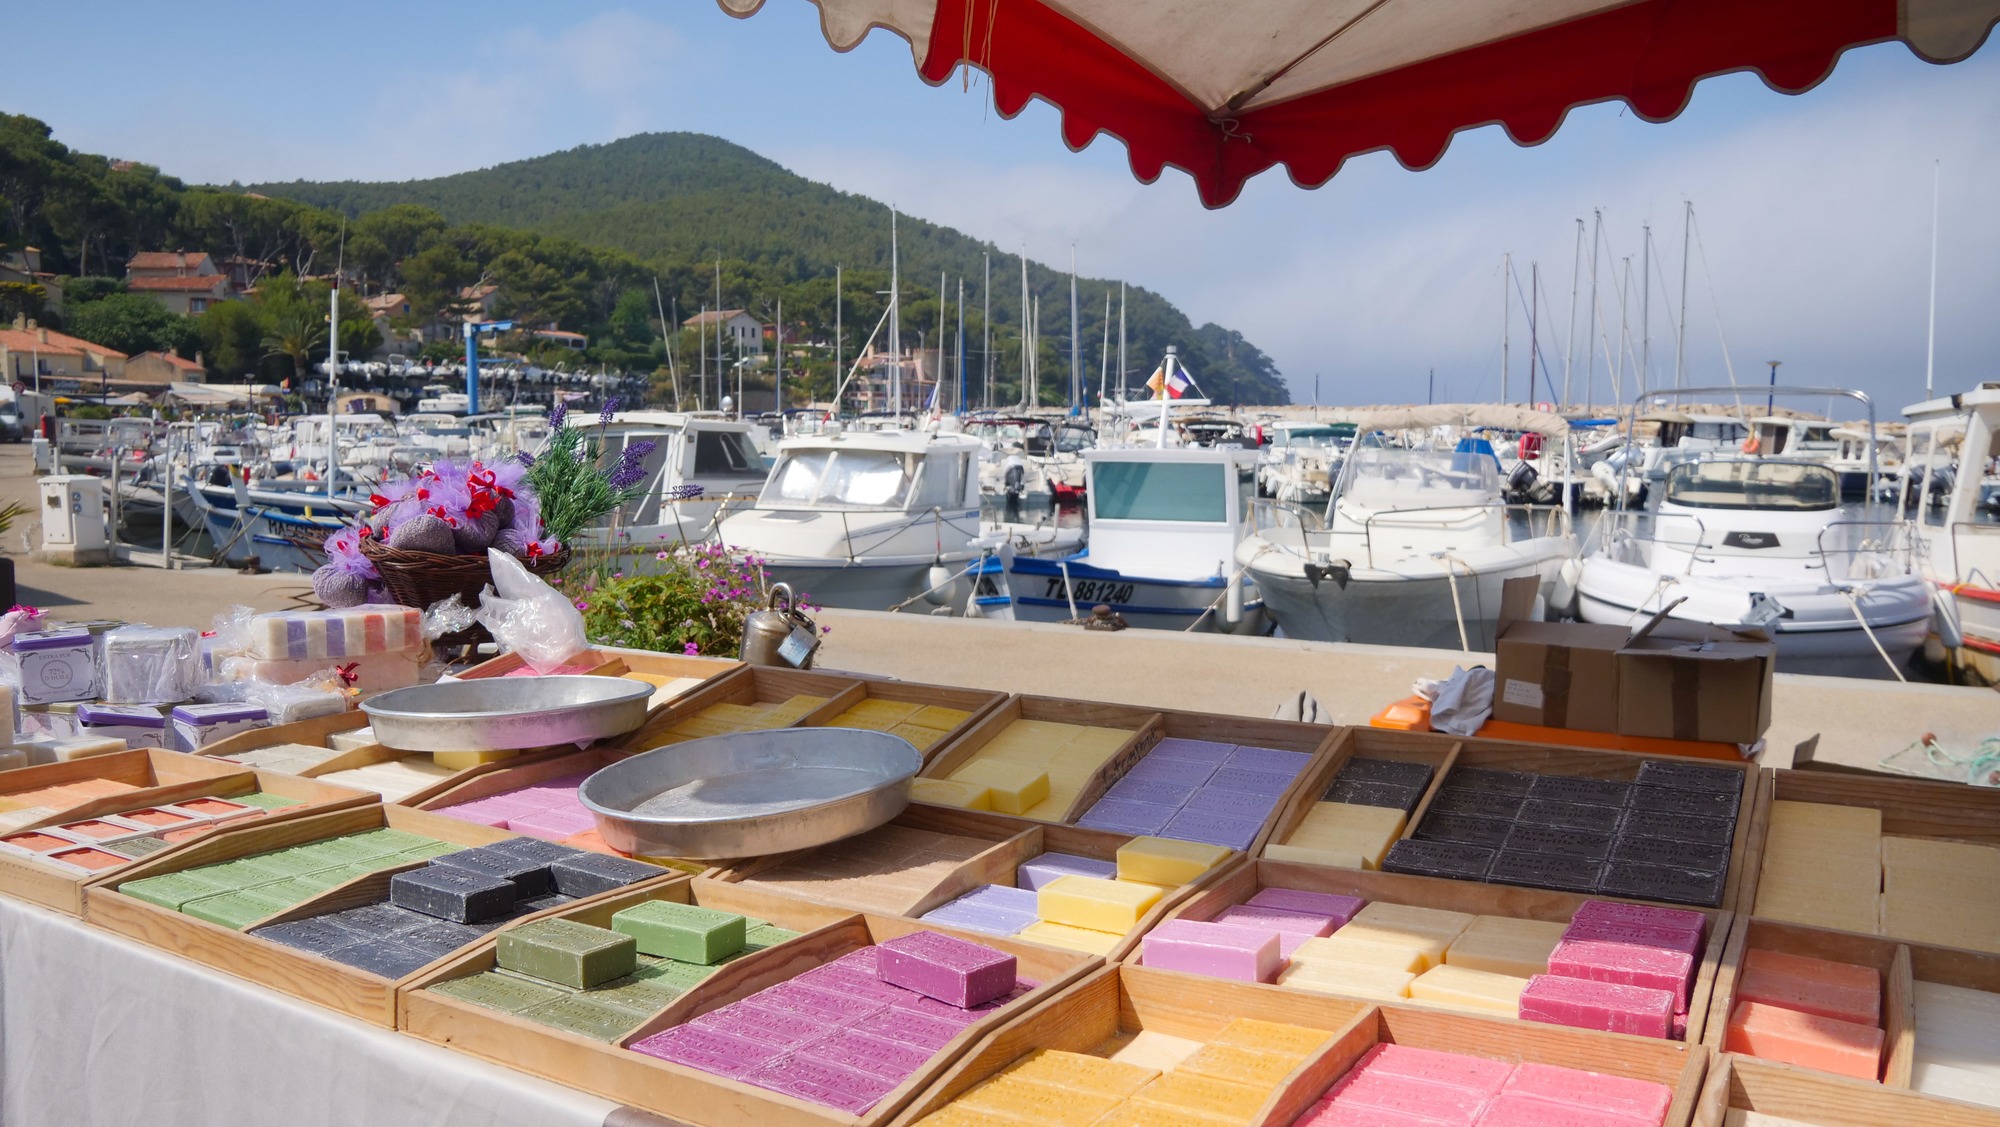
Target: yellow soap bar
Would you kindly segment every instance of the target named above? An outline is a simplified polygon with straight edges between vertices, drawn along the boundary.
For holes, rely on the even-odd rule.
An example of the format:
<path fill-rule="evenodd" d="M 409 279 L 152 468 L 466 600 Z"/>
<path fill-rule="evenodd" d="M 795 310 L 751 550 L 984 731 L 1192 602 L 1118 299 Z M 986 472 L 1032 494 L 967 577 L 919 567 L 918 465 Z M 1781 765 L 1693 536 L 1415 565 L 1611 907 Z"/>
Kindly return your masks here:
<path fill-rule="evenodd" d="M 1760 885 L 1753 913 L 1755 917 L 1867 934 L 1877 934 L 1880 895 L 1866 890 L 1855 891 L 1809 886 L 1790 888 Z"/>
<path fill-rule="evenodd" d="M 1015 937 L 1022 940 L 1060 948 L 1104 956 L 1108 956 L 1124 938 L 1123 934 L 1114 934 L 1047 921 L 1038 921 L 1022 929 Z"/>
<path fill-rule="evenodd" d="M 1228 1120 L 1198 1112 L 1155 1104 L 1134 1102 L 1122 1105 L 1095 1122 L 1091 1127 L 1226 1127 Z M 926 1127 L 931 1127 L 931 1120 L 924 1120 Z"/>
<path fill-rule="evenodd" d="M 1075 791 L 1052 792 L 1052 795 L 1025 812 L 1020 816 L 1035 820 L 1054 823 L 1065 821 L 1069 810 L 1075 799 Z"/>
<path fill-rule="evenodd" d="M 1128 1042 L 1112 1053 L 1110 1059 L 1117 1062 L 1147 1068 L 1159 1072 L 1172 1070 L 1201 1049 L 1204 1043 L 1151 1030 L 1141 1030 Z"/>
<path fill-rule="evenodd" d="M 1989 899 L 1938 899 L 1902 891 L 1884 893 L 1879 902 L 1879 934 L 1930 944 L 1978 950 L 2000 950 L 2000 903 Z"/>
<path fill-rule="evenodd" d="M 1563 936 L 1567 925 L 1560 923 L 1480 915 L 1448 947 L 1443 960 L 1446 965 L 1471 970 L 1525 978 L 1547 972 L 1548 957 Z"/>
<path fill-rule="evenodd" d="M 1286 840 L 1286 844 L 1335 853 L 1354 853 L 1364 858 L 1368 869 L 1378 869 L 1389 848 L 1402 834 L 1406 826 L 1406 815 L 1400 809 L 1331 802 L 1315 803 Z"/>
<path fill-rule="evenodd" d="M 493 763 L 518 756 L 521 752 L 512 749 L 483 751 L 444 751 L 432 753 L 433 759 L 438 766 L 454 771 L 462 770 Z"/>
<path fill-rule="evenodd" d="M 1067 742 L 1067 749 L 1071 754 L 1095 756 L 1099 763 L 1119 751 L 1135 735 L 1129 730 L 1085 727 L 1076 731 Z"/>
<path fill-rule="evenodd" d="M 371 725 L 331 734 L 327 737 L 327 746 L 335 751 L 342 752 L 352 751 L 376 743 Z"/>
<path fill-rule="evenodd" d="M 1442 964 L 1424 972 L 1409 985 L 1410 995 L 1414 1000 L 1512 1017 L 1518 1015 L 1520 995 L 1527 985 L 1528 979 Z"/>
<path fill-rule="evenodd" d="M 1881 811 L 1873 808 L 1802 802 L 1789 800 L 1776 800 L 1771 803 L 1769 825 L 1775 831 L 1797 828 L 1823 830 L 1845 835 L 1863 835 L 1881 837 Z"/>
<path fill-rule="evenodd" d="M 1127 933 L 1161 900 L 1162 894 L 1158 887 L 1134 882 L 1071 875 L 1062 877 L 1041 886 L 1037 893 L 1037 915 L 1044 921 L 1120 935 Z"/>
<path fill-rule="evenodd" d="M 1892 836 L 1881 838 L 1882 862 L 1885 870 L 1921 871 L 1960 874 L 1988 882 L 2000 883 L 2000 849 L 1966 843 Z"/>
<path fill-rule="evenodd" d="M 958 769 L 950 778 L 956 781 L 989 787 L 991 794 L 991 809 L 1010 814 L 1022 814 L 1049 797 L 1049 778 L 1046 772 L 1033 766 L 988 759 L 978 759 Z"/>
<path fill-rule="evenodd" d="M 1357 852 L 1342 852 L 1302 847 L 1279 843 L 1266 844 L 1262 855 L 1266 860 L 1316 865 L 1327 867 L 1360 870 L 1368 869 L 1367 859 Z"/>
<path fill-rule="evenodd" d="M 1238 1046 L 1210 1043 L 1184 1062 L 1175 1070 L 1260 1086 L 1268 1090 L 1277 1087 L 1299 1064 L 1299 1060 L 1291 1056 Z"/>
<path fill-rule="evenodd" d="M 1298 1061 L 1307 1059 L 1333 1038 L 1334 1034 L 1322 1029 L 1249 1018 L 1236 1018 L 1211 1039 L 1212 1044 L 1237 1046 L 1280 1055 Z"/>
<path fill-rule="evenodd" d="M 851 717 L 881 717 L 901 721 L 909 718 L 921 707 L 913 702 L 900 702 L 866 697 L 847 710 L 845 715 Z"/>
<path fill-rule="evenodd" d="M 1830 846 L 1802 848 L 1794 852 L 1783 851 L 1767 853 L 1760 871 L 1760 885 L 1766 883 L 1815 886 L 1870 892 L 1878 890 L 1882 879 L 1882 870 L 1879 860 L 1870 853 L 1844 854 Z"/>
<path fill-rule="evenodd" d="M 1477 917 L 1469 913 L 1398 904 L 1377 900 L 1368 903 L 1352 917 L 1348 926 L 1359 925 L 1401 929 L 1454 939 L 1470 927 Z M 1335 934 L 1345 933 L 1343 928 Z"/>
<path fill-rule="evenodd" d="M 937 706 L 922 706 L 909 716 L 908 722 L 919 726 L 948 731 L 966 722 L 972 715 L 970 711 Z"/>
<path fill-rule="evenodd" d="M 975 810 L 992 810 L 992 793 L 989 787 L 948 779 L 916 778 L 911 781 L 910 797 L 912 801 Z"/>
<path fill-rule="evenodd" d="M 1032 1121 L 1003 1114 L 952 1103 L 933 1112 L 918 1122 L 923 1127 L 1022 1127 Z"/>
<path fill-rule="evenodd" d="M 962 1095 L 955 1103 L 976 1110 L 984 1110 L 1060 1127 L 1086 1127 L 1121 1103 L 1120 1097 L 1075 1090 L 1003 1074 Z"/>
<path fill-rule="evenodd" d="M 1101 1057 L 1055 1050 L 1037 1050 L 1007 1068 L 1006 1074 L 1053 1085 L 1124 1098 L 1141 1089 L 1158 1075 L 1160 1070 L 1109 1060 Z"/>
<path fill-rule="evenodd" d="M 1290 957 L 1292 962 L 1340 963 L 1381 968 L 1412 974 L 1420 973 L 1437 964 L 1428 947 L 1390 945 L 1351 938 L 1320 937 L 1309 939 L 1295 949 Z"/>
<path fill-rule="evenodd" d="M 1182 1069 L 1167 1072 L 1139 1091 L 1132 1099 L 1133 1103 L 1200 1113 L 1247 1125 L 1254 1121 L 1270 1095 L 1268 1089 L 1185 1071 L 1184 1064 Z"/>
<path fill-rule="evenodd" d="M 945 731 L 902 722 L 888 729 L 893 734 L 904 738 L 920 751 L 927 751 L 943 740 L 947 734 Z"/>
<path fill-rule="evenodd" d="M 1176 886 L 1190 884 L 1229 858 L 1232 852 L 1228 847 L 1147 836 L 1132 838 L 1116 851 L 1119 879 L 1164 886 Z"/>
<path fill-rule="evenodd" d="M 1410 973 L 1394 971 L 1386 968 L 1337 963 L 1294 962 L 1279 975 L 1278 984 L 1304 990 L 1382 1000 L 1398 1000 L 1408 997 L 1409 988 L 1416 976 Z"/>

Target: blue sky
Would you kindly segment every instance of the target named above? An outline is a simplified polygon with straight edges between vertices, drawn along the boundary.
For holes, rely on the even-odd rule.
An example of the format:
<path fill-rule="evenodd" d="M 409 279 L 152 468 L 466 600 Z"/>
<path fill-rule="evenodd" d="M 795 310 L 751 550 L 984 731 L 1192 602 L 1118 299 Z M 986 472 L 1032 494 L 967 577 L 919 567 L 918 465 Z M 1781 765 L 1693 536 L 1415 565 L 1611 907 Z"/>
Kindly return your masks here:
<path fill-rule="evenodd" d="M 1302 400 L 1318 374 L 1325 403 L 1421 400 L 1433 369 L 1443 398 L 1492 399 L 1501 394 L 1501 253 L 1511 251 L 1524 288 L 1531 261 L 1542 266 L 1541 348 L 1555 383 L 1563 382 L 1576 218 L 1604 212 L 1599 294 L 1601 331 L 1587 360 L 1588 280 L 1571 352 L 1571 398 L 1604 401 L 1637 390 L 1642 225 L 1652 224 L 1655 254 L 1650 381 L 1672 378 L 1684 200 L 1694 200 L 1698 241 L 1690 269 L 1687 366 L 1692 381 L 1762 383 L 1774 358 L 1788 382 L 1857 386 L 1877 396 L 1886 416 L 1923 395 L 1932 161 L 1943 161 L 1937 384 L 1941 393 L 2000 376 L 2000 211 L 1990 204 L 2000 173 L 2000 45 L 1950 68 L 1922 63 L 1897 43 L 1850 52 L 1827 83 L 1799 98 L 1777 95 L 1747 74 L 1709 80 L 1674 123 L 1644 124 L 1615 104 L 1577 109 L 1550 143 L 1522 149 L 1494 128 L 1462 133 L 1436 168 L 1409 173 L 1384 154 L 1354 159 L 1327 187 L 1308 192 L 1267 173 L 1227 210 L 1204 212 L 1184 176 L 1138 185 L 1110 137 L 1071 154 L 1045 105 L 1003 121 L 979 84 L 931 89 L 915 77 L 907 43 L 879 31 L 848 55 L 829 50 L 806 0 L 772 0 L 758 17 L 738 22 L 703 0 L 638 3 L 348 3 L 334 9 L 230 1 L 168 16 L 155 3 L 74 0 L 10 14 L 17 43 L 90 44 L 88 74 L 0 67 L 0 108 L 45 118 L 69 145 L 155 163 L 189 180 L 398 179 L 447 173 L 649 130 L 706 131 L 750 147 L 801 173 L 1059 264 L 1074 244 L 1084 274 L 1125 277 L 1163 292 L 1195 318 L 1237 327 L 1274 357 Z M 1529 326 L 1518 304 L 1512 312 L 1514 398 L 1526 377 Z M 1618 275 L 1630 255 L 1629 347 L 1621 347 Z"/>

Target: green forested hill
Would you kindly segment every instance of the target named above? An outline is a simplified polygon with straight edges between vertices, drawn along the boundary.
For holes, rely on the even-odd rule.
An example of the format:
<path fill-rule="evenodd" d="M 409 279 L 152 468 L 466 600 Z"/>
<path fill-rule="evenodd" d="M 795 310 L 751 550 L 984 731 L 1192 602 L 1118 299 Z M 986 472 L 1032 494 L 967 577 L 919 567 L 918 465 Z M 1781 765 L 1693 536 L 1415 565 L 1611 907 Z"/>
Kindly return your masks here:
<path fill-rule="evenodd" d="M 406 204 L 433 209 L 454 226 L 515 228 L 629 255 L 655 274 L 683 317 L 714 298 L 716 258 L 721 260 L 722 302 L 769 318 L 782 298 L 788 323 L 823 332 L 832 326 L 834 267 L 845 270 L 844 303 L 850 354 L 883 309 L 874 292 L 887 288 L 891 221 L 886 205 L 804 179 L 737 145 L 701 134 L 646 134 L 441 178 L 398 183 L 289 183 L 253 185 L 247 190 L 358 216 Z M 899 221 L 906 344 L 921 330 L 935 344 L 937 278 L 946 273 L 948 296 L 955 300 L 959 278 L 966 282 L 968 350 L 978 349 L 980 284 L 986 255 L 992 255 L 995 362 L 1009 402 L 1019 364 L 1019 258 L 948 228 L 905 217 Z M 1237 333 L 1212 324 L 1195 326 L 1163 297 L 1132 285 L 1127 289 L 1129 365 L 1140 382 L 1169 344 L 1175 344 L 1205 391 L 1216 399 L 1241 403 L 1287 403 L 1286 387 L 1267 357 Z M 1041 381 L 1045 396 L 1068 384 L 1068 276 L 1030 263 L 1030 288 L 1041 298 Z M 1117 282 L 1086 278 L 1081 285 L 1083 372 L 1094 389 L 1102 360 L 1104 293 Z"/>

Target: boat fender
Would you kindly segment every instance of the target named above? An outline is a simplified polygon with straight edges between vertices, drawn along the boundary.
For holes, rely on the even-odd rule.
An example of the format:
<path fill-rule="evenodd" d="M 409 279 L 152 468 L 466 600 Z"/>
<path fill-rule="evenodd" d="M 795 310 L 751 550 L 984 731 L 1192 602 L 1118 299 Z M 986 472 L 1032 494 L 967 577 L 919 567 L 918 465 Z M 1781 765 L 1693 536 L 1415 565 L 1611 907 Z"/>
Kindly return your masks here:
<path fill-rule="evenodd" d="M 1934 623 L 1938 637 L 1946 650 L 1956 650 L 1964 646 L 1964 638 L 1958 619 L 1957 609 L 1953 596 L 1941 587 L 1933 586 L 1931 591 L 1934 608 Z"/>
<path fill-rule="evenodd" d="M 1224 600 L 1223 613 L 1224 621 L 1231 626 L 1239 625 L 1243 621 L 1245 596 L 1243 583 L 1239 577 L 1232 577 L 1227 580 L 1228 584 Z"/>
<path fill-rule="evenodd" d="M 1550 585 L 1547 596 L 1547 607 L 1562 617 L 1574 617 L 1582 568 L 1581 560 L 1572 558 L 1564 561 Z"/>
<path fill-rule="evenodd" d="M 1601 461 L 1591 465 L 1591 471 L 1594 477 L 1615 497 L 1618 490 L 1618 476 L 1613 467 L 1606 461 Z"/>
<path fill-rule="evenodd" d="M 934 606 L 946 606 L 951 600 L 951 591 L 953 572 L 938 559 L 930 568 L 927 574 L 928 589 L 923 598 Z"/>

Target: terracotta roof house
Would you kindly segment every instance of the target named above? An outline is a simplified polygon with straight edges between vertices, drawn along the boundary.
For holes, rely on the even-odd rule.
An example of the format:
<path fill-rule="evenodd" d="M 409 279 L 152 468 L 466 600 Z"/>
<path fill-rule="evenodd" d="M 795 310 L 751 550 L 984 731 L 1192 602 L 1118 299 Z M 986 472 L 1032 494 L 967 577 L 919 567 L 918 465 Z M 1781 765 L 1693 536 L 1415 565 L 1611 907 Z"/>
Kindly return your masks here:
<path fill-rule="evenodd" d="M 134 293 L 143 293 L 159 301 L 171 311 L 185 315 L 200 315 L 216 302 L 233 296 L 229 276 L 222 273 L 208 254 L 199 252 L 138 252 L 127 264 L 127 289 Z"/>
<path fill-rule="evenodd" d="M 716 323 L 721 323 L 726 341 L 734 346 L 741 355 L 761 355 L 764 350 L 764 325 L 744 309 L 725 309 L 717 311 L 704 311 L 684 320 L 683 327 L 687 329 L 707 328 L 712 334 Z"/>
<path fill-rule="evenodd" d="M 131 356 L 125 364 L 125 379 L 165 383 L 205 383 L 208 371 L 199 354 L 193 361 L 171 353 L 150 351 Z"/>
<path fill-rule="evenodd" d="M 19 317 L 11 327 L 0 327 L 0 378 L 32 386 L 37 378 L 122 378 L 128 357 L 123 353 L 86 340 L 41 327 L 31 320 Z"/>

